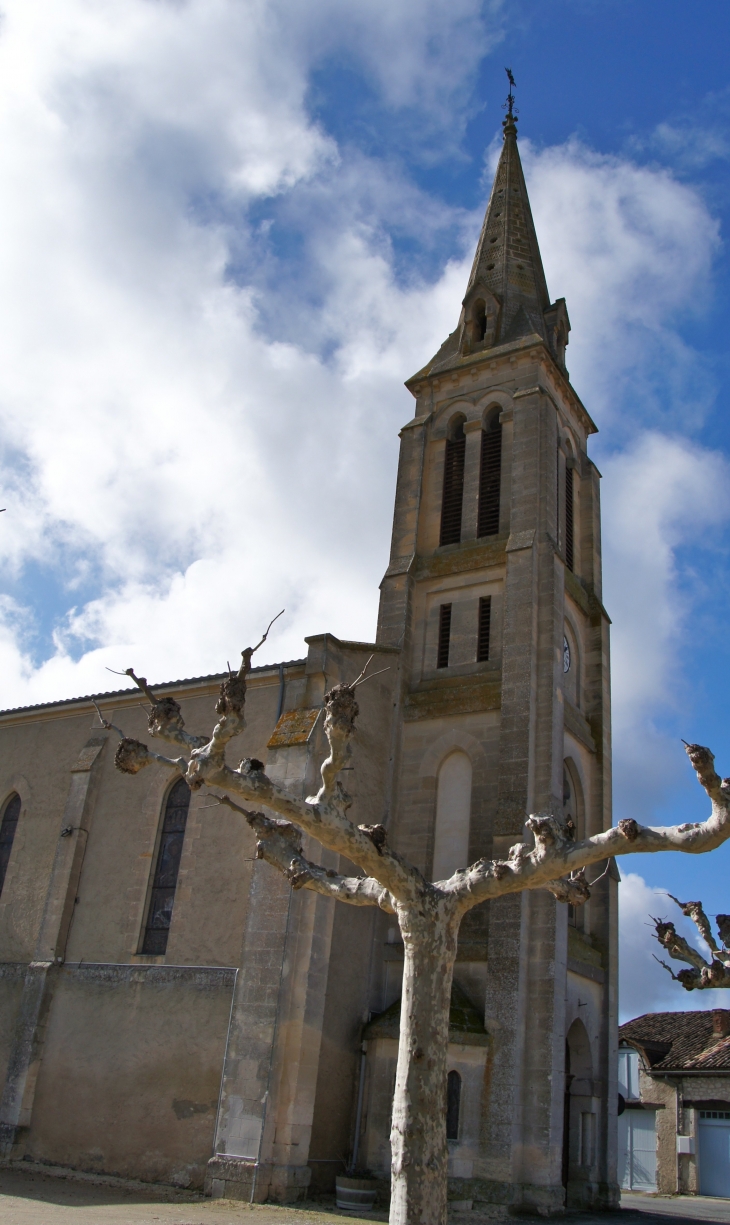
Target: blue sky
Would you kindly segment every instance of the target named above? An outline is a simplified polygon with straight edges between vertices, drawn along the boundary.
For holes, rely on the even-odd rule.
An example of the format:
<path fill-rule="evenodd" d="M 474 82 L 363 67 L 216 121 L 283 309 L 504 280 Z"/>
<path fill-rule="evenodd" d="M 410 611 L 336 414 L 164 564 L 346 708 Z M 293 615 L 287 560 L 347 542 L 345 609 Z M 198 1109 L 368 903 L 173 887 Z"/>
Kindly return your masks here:
<path fill-rule="evenodd" d="M 684 758 L 680 737 L 709 744 L 730 774 L 727 712 L 730 456 L 726 323 L 730 285 L 727 245 L 730 152 L 729 9 L 717 0 L 689 10 L 678 2 L 441 0 L 187 0 L 11 0 L 0 6 L 0 448 L 2 463 L 0 670 L 3 707 L 106 689 L 110 667 L 134 666 L 158 680 L 216 671 L 284 604 L 288 611 L 271 642 L 270 659 L 301 655 L 304 635 L 326 629 L 347 637 L 371 638 L 388 547 L 399 428 L 412 412 L 402 381 L 423 364 L 455 325 L 498 150 L 507 63 L 516 76 L 522 153 L 551 294 L 566 297 L 573 327 L 567 361 L 576 388 L 601 429 L 590 450 L 604 475 L 605 602 L 613 619 L 616 815 L 657 823 L 701 817 L 706 807 Z M 624 860 L 624 1008 L 710 1006 L 675 989 L 654 962 L 640 915 L 671 912 L 656 888 L 704 899 L 710 912 L 729 910 L 727 849 L 706 858 L 636 857 Z"/>

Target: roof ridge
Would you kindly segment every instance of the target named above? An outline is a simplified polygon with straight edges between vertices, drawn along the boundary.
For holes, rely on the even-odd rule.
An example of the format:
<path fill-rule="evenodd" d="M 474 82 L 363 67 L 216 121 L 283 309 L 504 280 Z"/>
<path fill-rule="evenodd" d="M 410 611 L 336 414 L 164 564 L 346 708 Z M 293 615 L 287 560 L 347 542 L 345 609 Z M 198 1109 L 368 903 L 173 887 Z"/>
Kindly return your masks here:
<path fill-rule="evenodd" d="M 0 709 L 0 717 L 15 714 L 85 703 L 96 702 L 140 692 L 134 685 L 127 688 L 79 696 L 12 708 Z M 165 689 L 194 684 L 221 681 L 228 675 L 227 671 L 171 681 L 151 682 L 150 687 L 154 689 Z M 306 657 L 254 667 L 250 669 L 249 674 L 271 671 L 294 666 L 300 666 L 306 663 Z"/>

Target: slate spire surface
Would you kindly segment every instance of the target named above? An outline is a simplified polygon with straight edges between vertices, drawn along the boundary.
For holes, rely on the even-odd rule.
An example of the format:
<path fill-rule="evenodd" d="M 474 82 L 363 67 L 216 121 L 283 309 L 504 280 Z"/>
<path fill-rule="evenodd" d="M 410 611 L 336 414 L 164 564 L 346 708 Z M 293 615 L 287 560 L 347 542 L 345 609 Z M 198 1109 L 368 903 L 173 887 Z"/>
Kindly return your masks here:
<path fill-rule="evenodd" d="M 517 142 L 517 127 L 510 94 L 508 112 L 503 122 L 503 144 L 463 303 L 458 327 L 448 338 L 428 365 L 409 381 L 451 369 L 485 350 L 518 342 L 528 336 L 536 336 L 546 344 L 562 373 L 567 377 L 565 354 L 570 326 L 565 301 L 562 297 L 551 305 Z"/>
<path fill-rule="evenodd" d="M 511 113 L 504 120 L 503 145 L 467 289 L 467 299 L 476 286 L 483 286 L 498 300 L 500 308 L 495 341 L 501 343 L 533 331 L 544 335 L 545 328 L 543 314 L 551 306 L 518 147 L 516 120 Z"/>

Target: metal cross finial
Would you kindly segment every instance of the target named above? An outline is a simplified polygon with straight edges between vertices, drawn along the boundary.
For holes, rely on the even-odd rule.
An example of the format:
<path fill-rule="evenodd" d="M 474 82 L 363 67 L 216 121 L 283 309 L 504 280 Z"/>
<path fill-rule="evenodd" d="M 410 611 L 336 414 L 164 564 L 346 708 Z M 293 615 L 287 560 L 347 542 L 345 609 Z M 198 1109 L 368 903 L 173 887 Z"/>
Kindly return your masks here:
<path fill-rule="evenodd" d="M 510 87 L 510 91 L 503 107 L 507 109 L 508 117 L 512 119 L 514 112 L 514 107 L 515 97 L 512 91 L 516 85 L 511 68 L 505 68 Z"/>

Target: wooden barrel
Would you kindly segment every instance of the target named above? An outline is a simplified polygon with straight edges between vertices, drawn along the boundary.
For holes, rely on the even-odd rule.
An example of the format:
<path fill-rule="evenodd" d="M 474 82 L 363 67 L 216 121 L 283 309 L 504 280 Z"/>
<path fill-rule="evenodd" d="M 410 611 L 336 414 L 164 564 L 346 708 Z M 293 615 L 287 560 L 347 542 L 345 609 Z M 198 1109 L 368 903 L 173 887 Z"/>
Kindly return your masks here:
<path fill-rule="evenodd" d="M 336 1176 L 336 1201 L 337 1207 L 346 1211 L 356 1212 L 373 1211 L 377 1195 L 377 1183 L 374 1179 L 353 1178 L 342 1176 Z"/>

